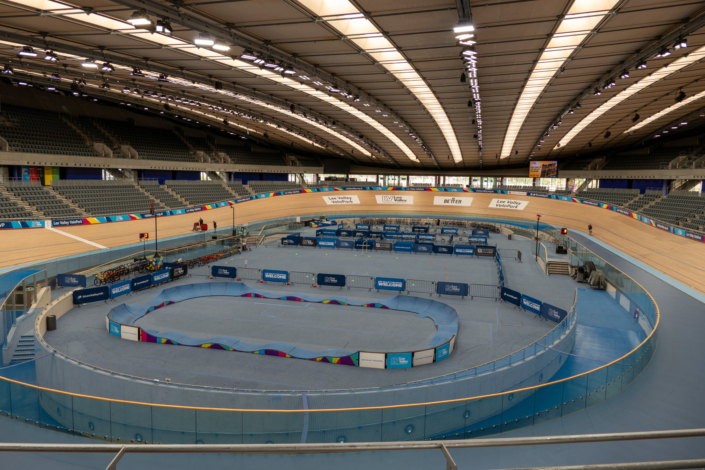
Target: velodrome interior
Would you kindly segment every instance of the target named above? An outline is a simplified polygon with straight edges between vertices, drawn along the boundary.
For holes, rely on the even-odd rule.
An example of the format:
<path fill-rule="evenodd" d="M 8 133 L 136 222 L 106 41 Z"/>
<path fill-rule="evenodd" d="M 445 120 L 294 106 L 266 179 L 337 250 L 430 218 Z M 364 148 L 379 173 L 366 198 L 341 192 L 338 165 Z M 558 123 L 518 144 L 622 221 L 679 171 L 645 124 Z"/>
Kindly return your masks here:
<path fill-rule="evenodd" d="M 346 0 L 98 1 L 11 0 L 0 5 L 0 286 L 2 309 L 0 384 L 0 460 L 10 468 L 322 468 L 536 468 L 644 463 L 642 468 L 705 468 L 705 409 L 702 405 L 705 310 L 705 116 L 703 80 L 705 7 L 700 2 L 643 0 L 350 1 Z M 152 270 L 129 273 L 101 282 L 102 276 L 134 261 Z M 151 287 L 138 291 L 135 281 L 147 278 Z M 558 321 L 545 314 L 552 309 L 564 314 Z"/>

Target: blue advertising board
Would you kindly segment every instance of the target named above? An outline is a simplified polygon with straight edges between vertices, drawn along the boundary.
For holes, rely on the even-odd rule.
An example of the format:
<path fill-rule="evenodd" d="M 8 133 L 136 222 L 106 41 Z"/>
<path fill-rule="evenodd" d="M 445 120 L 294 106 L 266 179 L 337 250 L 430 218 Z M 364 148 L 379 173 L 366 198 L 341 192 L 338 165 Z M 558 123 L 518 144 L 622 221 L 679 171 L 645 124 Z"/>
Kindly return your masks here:
<path fill-rule="evenodd" d="M 539 315 L 541 314 L 541 308 L 542 302 L 539 300 L 529 296 L 522 294 L 521 299 L 521 307 L 526 310 Z"/>
<path fill-rule="evenodd" d="M 486 244 L 487 242 L 487 237 L 479 236 L 470 236 L 468 237 L 468 241 L 469 243 L 480 244 Z"/>
<path fill-rule="evenodd" d="M 425 243 L 415 243 L 413 247 L 413 251 L 419 253 L 432 253 L 434 245 L 433 244 Z"/>
<path fill-rule="evenodd" d="M 346 284 L 346 279 L 345 275 L 334 274 L 330 274 L 319 273 L 317 276 L 317 284 L 323 286 L 329 286 L 344 287 Z"/>
<path fill-rule="evenodd" d="M 78 274 L 57 274 L 57 282 L 58 286 L 63 287 L 86 287 L 86 276 Z"/>
<path fill-rule="evenodd" d="M 375 288 L 379 290 L 384 290 L 401 291 L 405 290 L 405 279 L 389 278 L 384 278 L 376 277 L 375 280 Z"/>
<path fill-rule="evenodd" d="M 339 235 L 338 230 L 328 229 L 323 229 L 316 232 L 318 237 L 318 232 L 321 232 L 321 235 L 327 237 L 335 237 Z"/>
<path fill-rule="evenodd" d="M 385 237 L 385 232 L 377 231 L 370 231 L 369 233 L 369 237 L 371 238 L 380 239 L 384 239 Z"/>
<path fill-rule="evenodd" d="M 364 249 L 362 248 L 373 250 L 375 245 L 375 241 L 373 240 L 364 240 L 360 239 L 355 241 L 355 249 Z"/>
<path fill-rule="evenodd" d="M 237 272 L 236 267 L 216 266 L 212 266 L 211 273 L 211 277 L 221 277 L 235 279 L 237 276 Z"/>
<path fill-rule="evenodd" d="M 450 351 L 450 343 L 441 346 L 435 349 L 435 362 L 439 362 L 449 357 Z"/>
<path fill-rule="evenodd" d="M 272 270 L 264 269 L 262 272 L 262 278 L 264 281 L 279 282 L 285 282 L 283 283 L 289 282 L 289 275 L 288 271 Z"/>
<path fill-rule="evenodd" d="M 337 239 L 333 238 L 319 238 L 317 239 L 318 245 L 319 247 L 330 248 L 335 248 Z"/>
<path fill-rule="evenodd" d="M 477 247 L 476 245 L 475 251 L 477 256 L 488 256 L 495 257 L 497 252 L 496 247 L 494 246 L 482 246 L 478 245 Z"/>
<path fill-rule="evenodd" d="M 352 237 L 353 235 L 353 231 L 351 230 L 340 230 L 339 232 L 339 236 L 342 237 Z"/>
<path fill-rule="evenodd" d="M 109 333 L 114 336 L 121 337 L 121 325 L 111 321 L 109 321 Z"/>
<path fill-rule="evenodd" d="M 385 239 L 396 240 L 402 240 L 404 236 L 403 234 L 395 232 L 384 232 L 384 235 Z"/>
<path fill-rule="evenodd" d="M 473 256 L 475 253 L 475 247 L 471 245 L 455 245 L 454 248 L 454 254 L 459 255 L 468 255 Z"/>
<path fill-rule="evenodd" d="M 357 230 L 353 232 L 353 236 L 359 238 L 365 238 L 369 236 L 370 234 L 370 232 L 369 231 L 365 231 Z"/>
<path fill-rule="evenodd" d="M 419 234 L 418 237 L 419 242 L 423 242 L 427 241 L 434 242 L 436 237 L 435 235 L 427 234 Z"/>
<path fill-rule="evenodd" d="M 136 291 L 151 287 L 152 283 L 152 279 L 150 274 L 136 277 L 131 280 L 131 289 L 133 292 Z"/>
<path fill-rule="evenodd" d="M 440 281 L 436 283 L 436 293 L 440 295 L 445 295 L 468 296 L 468 284 L 464 283 L 448 282 L 440 282 Z"/>
<path fill-rule="evenodd" d="M 502 288 L 501 298 L 505 301 L 514 305 L 519 306 L 521 305 L 521 295 L 519 292 L 506 288 Z"/>
<path fill-rule="evenodd" d="M 151 274 L 152 278 L 152 285 L 157 285 L 168 281 L 171 279 L 170 274 L 171 274 L 170 270 L 166 269 L 167 270 L 161 270 Z"/>
<path fill-rule="evenodd" d="M 451 245 L 433 245 L 433 251 L 434 253 L 443 254 L 453 254 L 453 246 Z"/>
<path fill-rule="evenodd" d="M 481 229 L 473 229 L 473 235 L 476 236 L 483 236 L 488 237 L 489 235 L 489 230 Z"/>
<path fill-rule="evenodd" d="M 339 248 L 343 249 L 344 248 L 349 249 L 353 249 L 355 244 L 354 240 L 346 240 L 338 239 L 336 242 L 336 247 Z"/>
<path fill-rule="evenodd" d="M 387 232 L 399 232 L 400 228 L 400 226 L 398 225 L 389 225 L 385 224 L 383 227 L 384 231 Z"/>
<path fill-rule="evenodd" d="M 387 369 L 402 368 L 412 368 L 412 353 L 388 353 L 386 359 L 387 363 L 386 364 Z"/>
<path fill-rule="evenodd" d="M 73 291 L 73 303 L 78 305 L 86 303 L 93 302 L 108 300 L 110 299 L 110 291 L 109 286 L 102 286 L 96 287 L 82 289 Z"/>
<path fill-rule="evenodd" d="M 132 291 L 131 286 L 131 281 L 129 280 L 116 283 L 109 286 L 110 288 L 110 298 L 113 299 L 120 296 L 128 294 Z"/>
<path fill-rule="evenodd" d="M 547 303 L 543 303 L 541 310 L 541 316 L 546 319 L 554 322 L 559 323 L 563 321 L 566 317 L 568 313 L 566 310 L 559 308 Z"/>
<path fill-rule="evenodd" d="M 360 223 L 356 224 L 356 229 L 359 230 L 370 230 L 370 225 L 368 224 L 358 224 Z"/>
<path fill-rule="evenodd" d="M 393 251 L 402 252 L 412 252 L 414 246 L 414 242 L 402 242 L 398 241 L 394 243 Z"/>
<path fill-rule="evenodd" d="M 419 233 L 426 233 L 428 230 L 429 229 L 425 226 L 412 226 L 412 232 Z"/>
<path fill-rule="evenodd" d="M 457 234 L 458 232 L 458 228 L 452 227 L 446 227 L 441 229 L 441 233 L 444 234 Z"/>

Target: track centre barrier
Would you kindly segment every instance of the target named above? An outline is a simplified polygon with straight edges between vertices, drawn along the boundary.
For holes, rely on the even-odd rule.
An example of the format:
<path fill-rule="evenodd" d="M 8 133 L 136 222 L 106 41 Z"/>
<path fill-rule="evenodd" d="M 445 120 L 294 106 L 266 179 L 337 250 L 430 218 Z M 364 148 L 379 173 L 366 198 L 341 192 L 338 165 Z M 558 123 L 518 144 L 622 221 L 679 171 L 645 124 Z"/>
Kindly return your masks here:
<path fill-rule="evenodd" d="M 253 280 L 257 280 L 258 281 L 262 279 L 262 270 L 255 268 L 237 268 L 239 279 Z"/>
<path fill-rule="evenodd" d="M 406 289 L 407 293 L 427 293 L 431 295 L 436 292 L 436 281 L 416 280 L 410 279 L 412 280 L 406 280 Z"/>
<path fill-rule="evenodd" d="M 346 284 L 348 289 L 353 288 L 359 288 L 368 289 L 370 292 L 375 286 L 375 277 L 366 276 L 358 275 L 346 275 Z"/>
<path fill-rule="evenodd" d="M 316 282 L 316 273 L 306 272 L 301 272 L 289 271 L 289 280 L 290 284 L 303 284 L 314 285 Z"/>

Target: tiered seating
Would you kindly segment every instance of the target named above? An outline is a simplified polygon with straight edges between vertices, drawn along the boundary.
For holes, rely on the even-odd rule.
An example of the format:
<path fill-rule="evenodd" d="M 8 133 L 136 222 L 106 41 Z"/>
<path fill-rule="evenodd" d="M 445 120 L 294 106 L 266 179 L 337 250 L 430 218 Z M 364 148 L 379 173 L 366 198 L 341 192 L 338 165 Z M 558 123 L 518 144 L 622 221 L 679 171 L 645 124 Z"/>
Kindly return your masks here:
<path fill-rule="evenodd" d="M 300 183 L 294 182 L 272 181 L 251 181 L 247 184 L 252 190 L 255 194 L 271 192 L 292 190 L 293 189 L 303 189 L 303 187 Z"/>
<path fill-rule="evenodd" d="M 563 171 L 579 171 L 588 170 L 589 165 L 594 160 L 590 159 L 591 160 L 572 160 L 566 164 L 560 169 Z"/>
<path fill-rule="evenodd" d="M 9 197 L 0 195 L 0 219 L 21 220 L 34 218 L 34 215 L 26 210 L 24 207 L 18 206 L 16 202 L 12 201 Z"/>
<path fill-rule="evenodd" d="M 339 187 L 359 187 L 376 186 L 376 183 L 372 182 L 355 182 L 333 181 L 322 181 L 324 182 L 312 183 L 307 185 L 308 187 L 313 188 Z"/>
<path fill-rule="evenodd" d="M 184 136 L 185 140 L 193 147 L 198 151 L 202 151 L 209 155 L 212 151 L 212 148 L 208 144 L 206 138 L 204 137 Z"/>
<path fill-rule="evenodd" d="M 322 166 L 320 162 L 317 158 L 313 157 L 309 157 L 299 156 L 297 154 L 296 158 L 301 166 L 310 167 L 318 167 Z"/>
<path fill-rule="evenodd" d="M 633 211 L 638 211 L 646 205 L 654 201 L 662 196 L 664 194 L 660 191 L 646 191 L 646 192 L 633 201 L 629 203 L 626 207 Z"/>
<path fill-rule="evenodd" d="M 222 186 L 219 182 L 213 181 L 191 181 L 171 180 L 166 182 L 166 186 L 192 205 L 203 205 L 226 201 L 232 199 L 232 194 Z"/>
<path fill-rule="evenodd" d="M 58 198 L 48 190 L 41 186 L 8 185 L 7 190 L 42 212 L 48 217 L 53 218 L 69 218 L 80 217 L 81 215 L 77 210 Z"/>
<path fill-rule="evenodd" d="M 32 153 L 97 157 L 98 155 L 75 130 L 62 120 L 60 113 L 52 112 L 36 109 L 3 104 L 2 109 L 2 115 L 5 119 L 0 120 L 0 135 L 7 140 L 12 151 Z"/>
<path fill-rule="evenodd" d="M 693 151 L 695 147 L 685 146 L 671 147 L 651 148 L 648 154 L 617 155 L 609 159 L 602 170 L 633 170 L 656 169 L 662 169 L 667 168 L 669 163 L 677 157 L 682 155 L 686 155 Z"/>
<path fill-rule="evenodd" d="M 247 188 L 239 182 L 235 182 L 231 181 L 227 183 L 228 187 L 239 196 L 247 196 L 251 195 L 251 194 Z"/>
<path fill-rule="evenodd" d="M 129 145 L 138 152 L 140 159 L 186 162 L 195 162 L 196 160 L 187 147 L 173 132 L 167 129 L 135 126 L 125 121 L 97 120 L 97 122 L 123 144 Z"/>
<path fill-rule="evenodd" d="M 700 193 L 685 191 L 676 191 L 669 194 L 649 207 L 642 210 L 641 213 L 648 217 L 660 220 L 669 223 L 676 224 L 692 215 L 693 217 L 697 215 L 702 214 L 705 210 L 705 197 L 701 197 Z"/>
<path fill-rule="evenodd" d="M 115 215 L 134 213 L 146 213 L 150 211 L 150 203 L 154 203 L 154 211 L 163 211 L 165 207 L 152 199 L 139 190 L 133 183 L 125 181 L 81 180 L 58 180 L 52 182 L 52 187 L 65 197 L 94 216 Z"/>
<path fill-rule="evenodd" d="M 623 206 L 630 202 L 639 195 L 639 189 L 623 189 L 601 188 L 594 188 L 592 189 L 586 189 L 578 193 L 578 197 L 606 203 L 612 205 L 619 206 Z"/>
<path fill-rule="evenodd" d="M 531 192 L 545 194 L 552 194 L 565 196 L 569 196 L 572 192 L 569 190 L 562 190 L 550 191 L 549 189 L 541 187 L 525 186 L 498 186 L 496 189 L 506 191 L 512 191 Z"/>
<path fill-rule="evenodd" d="M 152 196 L 171 209 L 177 209 L 187 207 L 184 203 L 169 192 L 156 181 L 140 181 L 140 186 Z"/>
<path fill-rule="evenodd" d="M 286 163 L 281 153 L 277 152 L 253 152 L 243 147 L 232 145 L 219 145 L 218 150 L 225 153 L 230 157 L 232 163 L 237 164 L 267 165 L 280 166 L 286 166 Z"/>

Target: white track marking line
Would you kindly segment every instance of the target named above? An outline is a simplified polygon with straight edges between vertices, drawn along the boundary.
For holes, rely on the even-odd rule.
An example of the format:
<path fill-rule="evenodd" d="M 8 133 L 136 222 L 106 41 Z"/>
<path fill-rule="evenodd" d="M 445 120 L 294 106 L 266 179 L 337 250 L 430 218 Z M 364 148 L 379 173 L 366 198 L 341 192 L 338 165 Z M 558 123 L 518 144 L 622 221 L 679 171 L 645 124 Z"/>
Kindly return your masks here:
<path fill-rule="evenodd" d="M 52 231 L 79 241 L 96 247 L 102 249 L 107 249 L 107 247 L 101 245 L 87 240 L 71 234 L 53 228 L 49 225 L 45 225 L 45 229 Z"/>

